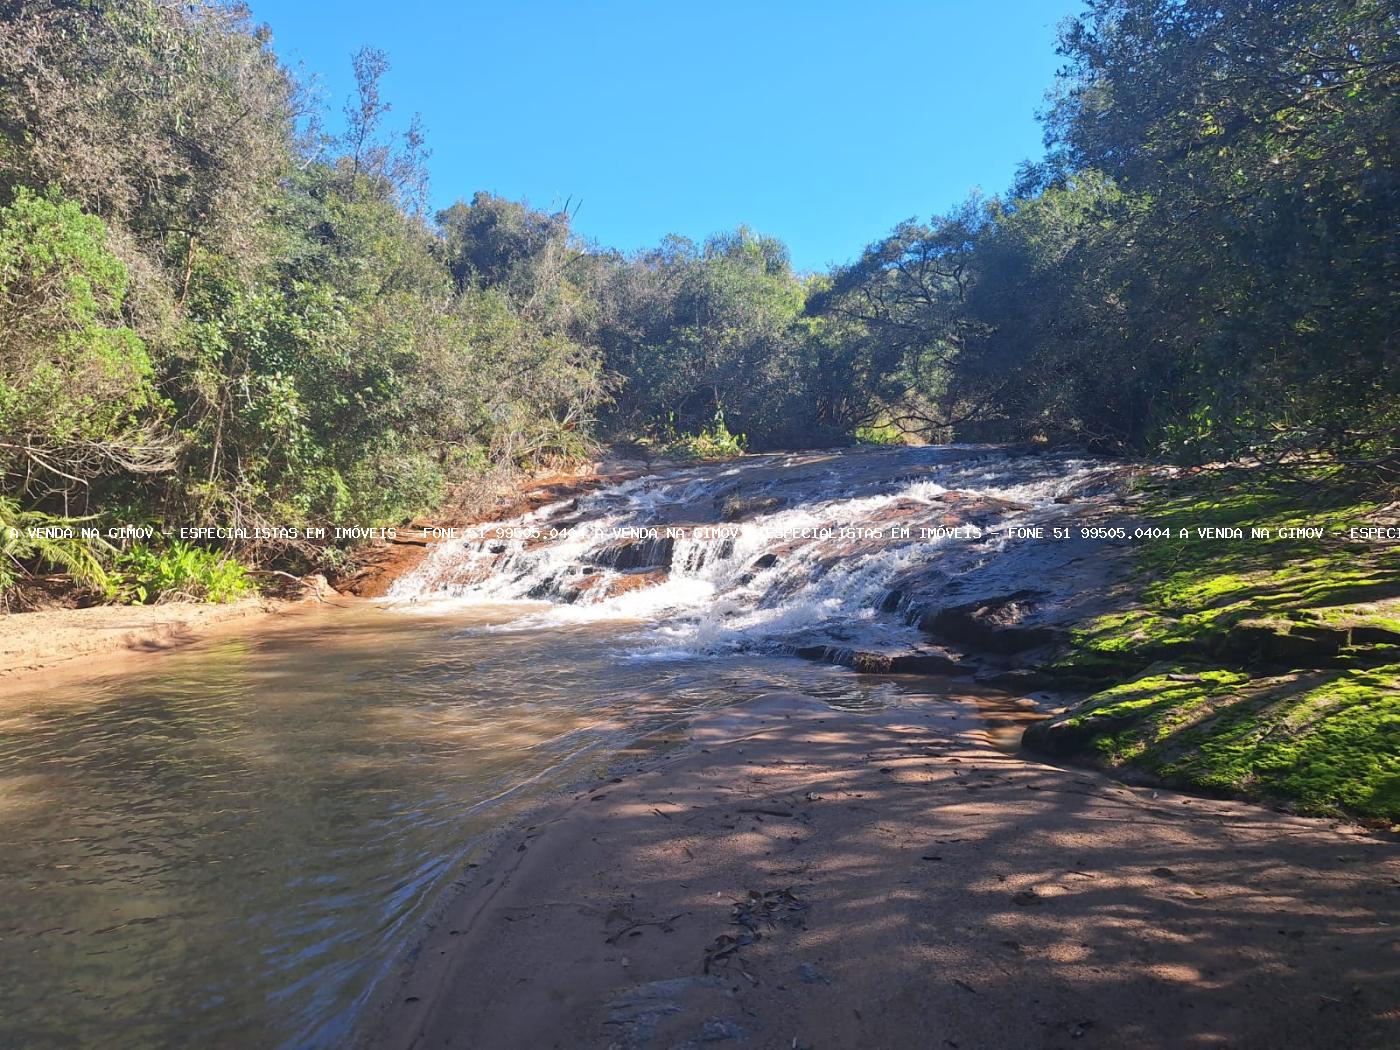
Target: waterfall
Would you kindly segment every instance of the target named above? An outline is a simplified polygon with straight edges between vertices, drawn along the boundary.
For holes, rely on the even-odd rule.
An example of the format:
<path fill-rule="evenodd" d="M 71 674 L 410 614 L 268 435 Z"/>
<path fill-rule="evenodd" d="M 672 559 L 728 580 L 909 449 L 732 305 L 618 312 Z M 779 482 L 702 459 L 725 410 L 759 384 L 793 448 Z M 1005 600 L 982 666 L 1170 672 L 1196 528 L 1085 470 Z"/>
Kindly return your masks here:
<path fill-rule="evenodd" d="M 1010 541 L 1007 529 L 1067 520 L 1113 493 L 1122 469 L 1097 460 L 1058 455 L 1017 455 L 981 446 L 937 446 L 752 457 L 735 462 L 678 469 L 630 480 L 545 507 L 436 545 L 418 569 L 397 581 L 386 599 L 391 603 L 526 603 L 508 629 L 544 628 L 600 620 L 634 621 L 642 656 L 690 655 L 747 649 L 781 649 L 816 644 L 847 646 L 864 639 L 886 644 L 915 637 L 910 596 L 939 588 L 955 594 L 962 576 L 994 573 L 994 557 Z"/>

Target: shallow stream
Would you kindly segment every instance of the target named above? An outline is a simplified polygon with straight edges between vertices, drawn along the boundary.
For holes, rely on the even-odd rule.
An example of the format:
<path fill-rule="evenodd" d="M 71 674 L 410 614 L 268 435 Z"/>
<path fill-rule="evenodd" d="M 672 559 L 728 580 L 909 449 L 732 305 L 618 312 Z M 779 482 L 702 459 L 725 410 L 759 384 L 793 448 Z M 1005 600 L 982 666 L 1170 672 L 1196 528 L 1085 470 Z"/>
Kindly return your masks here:
<path fill-rule="evenodd" d="M 925 449 L 847 457 L 816 455 L 689 471 L 663 481 L 636 481 L 536 513 L 533 522 L 718 522 L 735 518 L 789 532 L 786 539 L 681 540 L 665 552 L 666 574 L 650 563 L 620 568 L 616 542 L 603 538 L 446 544 L 386 602 L 296 613 L 101 674 L 8 684 L 0 712 L 0 1047 L 340 1046 L 376 982 L 456 875 L 512 815 L 618 762 L 629 742 L 675 729 L 688 712 L 787 688 L 846 706 L 946 702 L 935 679 L 868 676 L 783 655 L 795 639 L 908 634 L 909 626 L 882 601 L 895 577 L 942 555 L 937 545 L 902 548 L 792 539 L 791 532 L 834 522 L 941 513 L 949 491 L 969 492 L 1011 518 L 1065 502 L 1064 492 L 1094 480 L 1095 464 L 1040 460 L 1022 466 L 993 453 Z M 651 572 L 647 590 L 616 588 L 618 579 Z M 598 588 L 586 597 L 560 589 L 593 575 Z M 957 571 L 987 571 L 985 551 Z"/>
<path fill-rule="evenodd" d="M 755 656 L 645 663 L 610 660 L 619 627 L 596 624 L 540 631 L 479 631 L 519 613 L 487 607 L 422 616 L 366 606 L 301 615 L 155 658 L 135 672 L 40 688 L 11 688 L 0 714 L 0 1047 L 335 1046 L 345 1037 L 373 980 L 491 829 L 559 787 L 601 771 L 627 742 L 673 726 L 686 711 L 789 687 L 853 705 L 886 704 L 915 686 L 797 660 Z"/>

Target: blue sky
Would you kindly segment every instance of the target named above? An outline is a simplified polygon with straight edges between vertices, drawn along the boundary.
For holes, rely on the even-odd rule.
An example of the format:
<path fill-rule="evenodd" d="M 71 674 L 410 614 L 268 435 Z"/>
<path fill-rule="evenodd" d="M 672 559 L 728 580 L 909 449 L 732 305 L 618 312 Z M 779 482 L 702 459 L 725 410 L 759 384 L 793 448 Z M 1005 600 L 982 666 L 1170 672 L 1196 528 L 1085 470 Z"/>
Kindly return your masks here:
<path fill-rule="evenodd" d="M 587 238 L 628 251 L 657 243 L 668 232 L 699 239 L 742 223 L 785 240 L 799 269 L 817 269 L 848 260 L 900 220 L 948 209 L 975 187 L 992 194 L 1007 188 L 1019 160 L 1041 154 L 1041 133 L 1035 117 L 1056 70 L 1055 25 L 1082 5 L 1076 0 L 950 0 L 845 2 L 618 0 L 460 2 L 250 0 L 255 19 L 269 24 L 282 59 L 317 79 L 335 121 L 352 86 L 349 55 L 364 43 L 386 50 L 392 66 L 383 86 L 397 127 L 421 112 L 430 141 L 433 204 L 440 208 L 481 188 L 543 207 L 579 205 L 574 228 Z"/>

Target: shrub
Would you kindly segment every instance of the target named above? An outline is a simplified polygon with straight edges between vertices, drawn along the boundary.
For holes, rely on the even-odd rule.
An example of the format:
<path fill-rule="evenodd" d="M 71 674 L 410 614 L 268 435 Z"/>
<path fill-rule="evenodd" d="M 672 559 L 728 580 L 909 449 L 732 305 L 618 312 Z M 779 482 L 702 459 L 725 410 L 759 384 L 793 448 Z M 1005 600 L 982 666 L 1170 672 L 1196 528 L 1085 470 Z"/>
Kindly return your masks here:
<path fill-rule="evenodd" d="M 15 500 L 0 496 L 0 606 L 5 605 L 6 595 L 20 576 L 27 575 L 26 564 L 45 564 L 68 573 L 75 581 L 105 591 L 110 585 L 103 561 L 110 549 L 104 541 L 84 538 L 78 533 L 77 519 L 59 517 L 36 511 L 22 510 Z"/>
<path fill-rule="evenodd" d="M 698 434 L 673 436 L 662 449 L 664 455 L 689 460 L 719 459 L 744 455 L 747 447 L 747 438 L 745 434 L 734 435 L 727 428 L 723 411 L 719 410 L 715 414 L 711 425 L 701 430 Z"/>
<path fill-rule="evenodd" d="M 255 585 L 244 566 L 229 556 L 176 541 L 160 548 L 139 544 L 125 550 L 118 557 L 113 575 L 115 595 L 123 601 L 133 604 L 153 604 L 164 601 L 184 599 L 221 603 L 235 600 L 254 591 Z"/>
<path fill-rule="evenodd" d="M 905 441 L 905 434 L 900 428 L 891 423 L 878 423 L 857 427 L 854 431 L 854 436 L 858 444 L 866 445 L 887 446 L 903 445 Z"/>
<path fill-rule="evenodd" d="M 21 187 L 0 211 L 0 415 L 0 483 L 25 491 L 31 504 L 46 491 L 78 490 L 88 480 L 112 473 L 156 473 L 172 466 L 172 450 L 151 421 L 161 402 L 152 381 L 152 366 L 144 342 L 126 325 L 123 311 L 128 281 L 127 269 L 107 246 L 103 222 L 57 195 L 41 196 Z"/>

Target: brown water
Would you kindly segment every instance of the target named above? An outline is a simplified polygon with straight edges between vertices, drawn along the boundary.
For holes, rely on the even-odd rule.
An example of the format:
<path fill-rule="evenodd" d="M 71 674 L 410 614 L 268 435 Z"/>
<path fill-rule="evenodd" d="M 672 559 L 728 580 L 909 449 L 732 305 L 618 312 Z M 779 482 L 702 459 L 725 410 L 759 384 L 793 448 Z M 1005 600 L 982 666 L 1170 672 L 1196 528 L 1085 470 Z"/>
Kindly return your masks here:
<path fill-rule="evenodd" d="M 47 687 L 11 686 L 0 711 L 0 1047 L 335 1046 L 343 1044 L 372 983 L 490 830 L 541 797 L 601 771 L 626 741 L 677 721 L 685 712 L 782 688 L 795 688 L 843 705 L 881 705 L 901 700 L 905 684 L 763 654 L 652 661 L 624 658 L 626 624 L 598 622 L 542 630 L 481 629 L 519 615 L 519 610 L 477 606 L 431 617 L 368 606 L 311 614 L 168 654 L 117 675 Z"/>
<path fill-rule="evenodd" d="M 308 614 L 193 647 L 104 678 L 13 690 L 0 709 L 0 1047 L 343 1046 L 374 981 L 414 937 L 418 922 L 489 836 L 528 805 L 604 770 L 628 743 L 684 721 L 687 712 L 788 688 L 856 707 L 899 702 L 932 683 L 868 677 L 775 654 L 801 646 L 842 649 L 915 643 L 920 611 L 1021 588 L 1034 579 L 1047 599 L 1080 576 L 1074 546 L 1015 547 L 993 531 L 967 542 L 850 541 L 840 526 L 921 526 L 975 519 L 985 525 L 1062 521 L 1112 492 L 1115 469 L 1091 461 L 955 446 L 758 457 L 638 478 L 542 509 L 515 522 L 542 534 L 445 542 L 393 590 L 400 603 Z M 609 533 L 671 524 L 690 525 L 677 539 L 636 547 Z M 994 738 L 1014 741 L 1028 713 L 984 706 Z M 695 531 L 699 525 L 743 526 L 732 538 Z M 540 597 L 534 605 L 490 603 Z"/>

